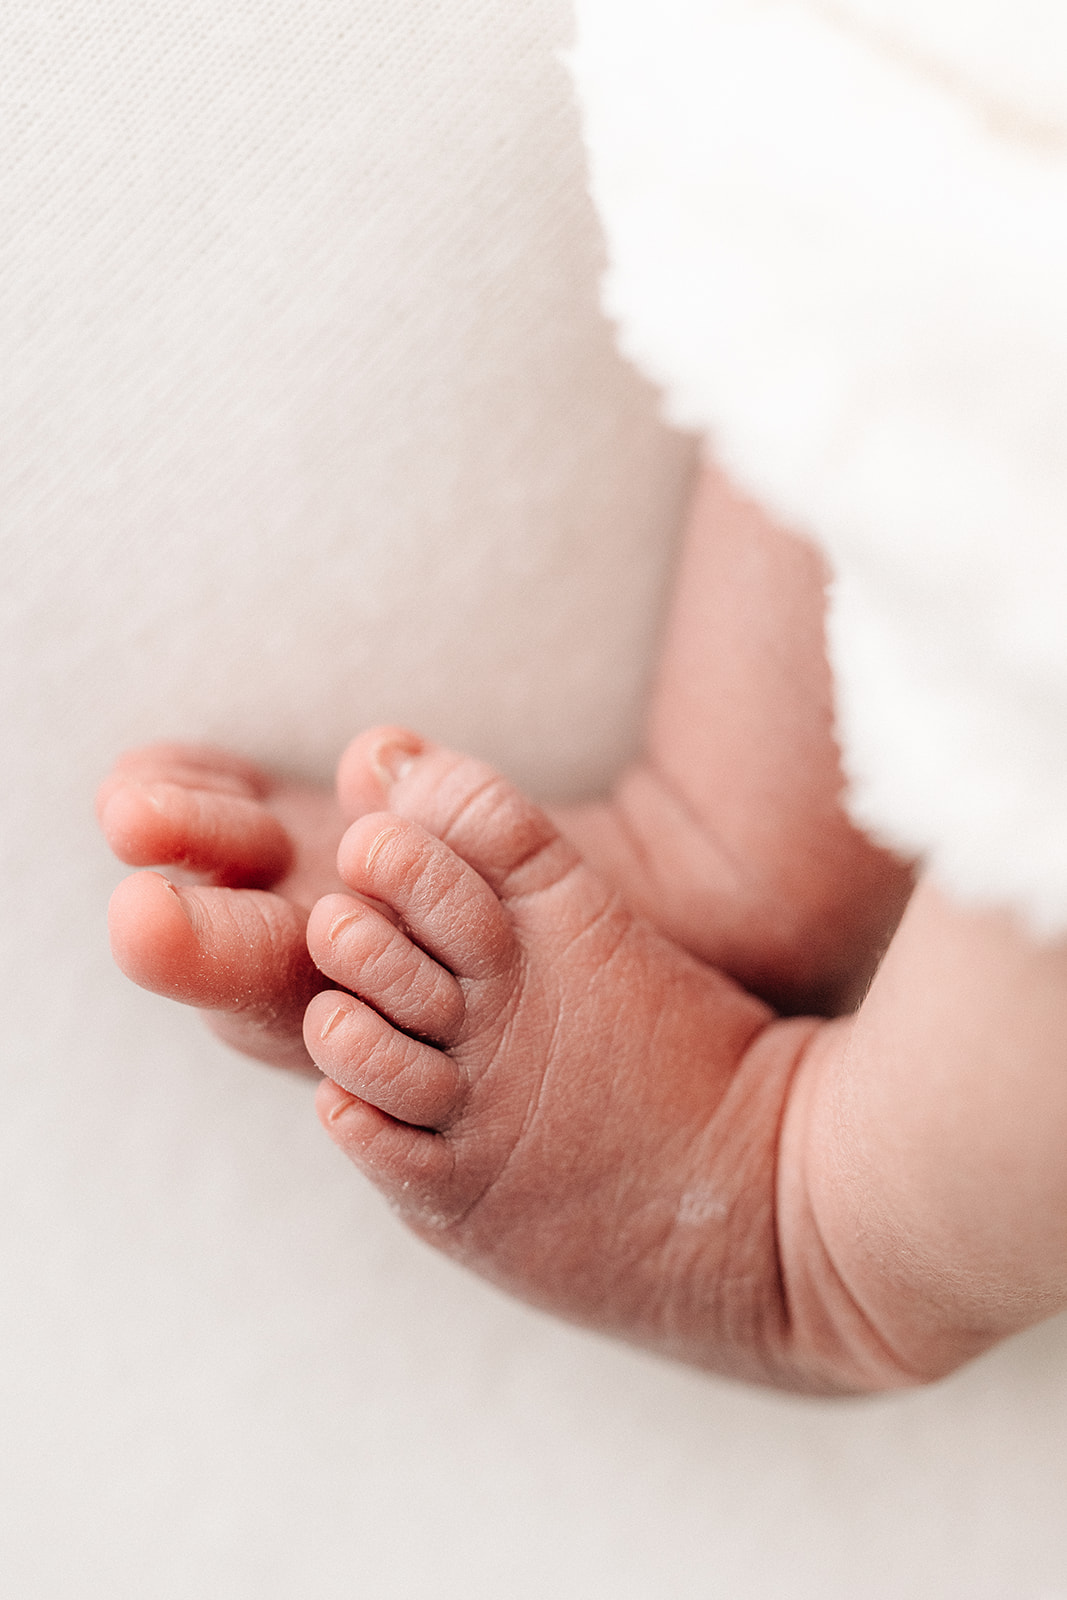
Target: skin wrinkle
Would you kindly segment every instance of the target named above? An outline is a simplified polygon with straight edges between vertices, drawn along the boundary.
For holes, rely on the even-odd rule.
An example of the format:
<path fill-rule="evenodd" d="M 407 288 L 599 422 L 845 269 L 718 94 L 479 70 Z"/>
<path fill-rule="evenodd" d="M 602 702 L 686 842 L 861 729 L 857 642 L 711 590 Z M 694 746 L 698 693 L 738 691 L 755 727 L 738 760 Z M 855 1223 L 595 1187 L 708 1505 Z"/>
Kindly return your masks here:
<path fill-rule="evenodd" d="M 907 1362 L 878 1327 L 850 1287 L 835 1261 L 819 1228 L 817 1220 L 813 1217 L 814 1228 L 822 1265 L 827 1268 L 832 1281 L 858 1322 L 877 1355 L 881 1356 L 889 1372 L 898 1374 L 907 1386 L 917 1386 L 941 1373 L 921 1370 L 918 1366 Z M 847 1334 L 841 1336 L 842 1343 L 852 1356 L 854 1365 L 870 1366 L 865 1352 L 858 1359 L 853 1353 L 854 1338 Z M 879 1384 L 886 1387 L 885 1372 L 879 1368 Z M 838 1320 L 831 1312 L 831 1323 Z"/>
<path fill-rule="evenodd" d="M 502 885 L 501 897 L 513 904 L 518 904 L 560 888 L 580 869 L 582 864 L 568 840 L 558 835 L 532 846 L 509 870 Z M 510 888 L 512 882 L 543 857 L 550 857 L 553 852 L 567 855 L 566 864 L 561 866 L 548 881 L 528 890 Z"/>
<path fill-rule="evenodd" d="M 694 834 L 702 850 L 707 850 L 731 887 L 723 889 L 719 897 L 760 907 L 761 924 L 769 937 L 772 927 L 767 908 L 773 908 L 773 928 L 780 951 L 775 967 L 786 968 L 810 933 L 806 914 L 791 905 L 790 896 L 782 892 L 773 877 L 771 863 L 760 863 L 766 870 L 757 875 L 746 871 L 719 837 L 713 836 L 693 811 L 679 787 L 656 766 L 647 761 L 631 769 L 617 788 L 615 822 L 656 900 L 671 900 L 673 885 L 663 880 L 663 867 L 655 862 L 650 851 L 659 831 L 655 829 L 649 842 L 630 814 L 635 802 L 632 786 L 634 780 L 644 780 L 670 806 L 677 810 Z M 786 1014 L 838 1014 L 843 1007 L 831 981 L 826 993 L 811 991 L 795 996 L 781 994 L 769 979 L 759 990 Z M 751 975 L 741 970 L 735 974 L 746 987 Z M 722 965 L 722 957 L 717 953 L 713 964 Z M 682 923 L 688 925 L 690 918 L 685 916 Z M 854 1002 L 849 995 L 849 1010 Z"/>
<path fill-rule="evenodd" d="M 800 1328 L 791 1281 L 793 1276 L 782 1243 L 783 1161 L 791 1158 L 799 1164 L 801 1183 L 800 1203 L 809 1222 L 821 1268 L 825 1269 L 843 1301 L 856 1320 L 883 1365 L 879 1364 L 880 1387 L 886 1387 L 885 1371 L 902 1378 L 906 1386 L 916 1386 L 924 1381 L 924 1374 L 904 1359 L 876 1324 L 848 1282 L 833 1255 L 808 1192 L 806 1176 L 810 1161 L 810 1093 L 805 1097 L 802 1135 L 794 1141 L 785 1135 L 786 1118 L 795 1113 L 794 1097 L 801 1073 L 811 1070 L 809 1054 L 811 1049 L 825 1050 L 825 1036 L 814 1032 L 800 1043 L 782 1102 L 775 1142 L 773 1209 L 776 1266 L 785 1319 L 785 1337 L 790 1349 L 798 1342 Z M 870 1351 L 855 1351 L 855 1336 L 840 1328 L 840 1316 L 821 1284 L 815 1290 L 826 1318 L 855 1370 L 864 1371 L 869 1386 Z M 817 1285 L 820 1273 L 811 1271 L 812 1262 L 806 1257 L 795 1269 Z"/>
<path fill-rule="evenodd" d="M 775 1213 L 775 1167 L 776 1131 L 771 1149 L 770 1170 L 771 1193 L 751 1212 L 746 1225 L 739 1230 L 732 1226 L 738 1207 L 732 1207 L 725 1232 L 727 1245 L 726 1265 L 717 1280 L 717 1302 L 727 1308 L 728 1324 L 732 1305 L 734 1324 L 731 1335 L 735 1348 L 742 1351 L 747 1343 L 770 1373 L 783 1366 L 783 1357 L 788 1351 L 787 1334 L 788 1322 Z M 770 1265 L 764 1260 L 766 1250 L 761 1234 L 769 1231 Z M 724 1293 L 731 1282 L 743 1286 L 742 1292 Z M 793 1368 L 793 1383 L 798 1375 Z"/>
<path fill-rule="evenodd" d="M 783 1318 L 783 1338 L 787 1348 L 791 1348 L 795 1341 L 796 1322 L 788 1272 L 785 1265 L 785 1253 L 782 1240 L 782 1164 L 784 1157 L 784 1138 L 786 1118 L 789 1110 L 791 1096 L 804 1054 L 802 1047 L 797 1053 L 785 1092 L 782 1096 L 774 1138 L 774 1155 L 771 1178 L 772 1183 L 771 1204 L 772 1242 L 775 1280 Z"/>
<path fill-rule="evenodd" d="M 379 996 L 377 1002 L 362 995 L 354 995 L 361 1005 L 378 1016 L 398 1033 L 412 1040 L 443 1052 L 445 1047 L 441 1045 L 433 1032 L 421 1031 L 413 1026 L 404 1026 L 388 1013 L 386 1006 L 386 995 L 390 992 L 387 986 L 384 993 Z M 418 972 L 409 974 L 408 991 L 418 982 Z M 406 994 L 401 994 L 401 1000 L 406 999 Z M 320 1038 L 325 1036 L 325 1029 L 320 1034 Z"/>
<path fill-rule="evenodd" d="M 635 919 L 633 914 L 618 895 L 611 895 L 603 906 L 596 911 L 586 924 L 569 936 L 561 952 L 562 958 L 593 937 L 600 926 L 618 917 L 622 924 L 607 950 L 599 953 L 600 971 L 602 972 L 613 963 L 620 949 L 631 935 Z"/>
<path fill-rule="evenodd" d="M 424 855 L 421 860 L 417 857 L 403 864 L 399 871 L 394 863 L 391 869 L 405 886 L 408 899 L 414 900 L 425 879 L 430 881 L 430 903 L 435 911 L 462 880 L 462 868 L 458 863 L 442 889 L 433 881 L 432 875 L 440 872 L 440 863 L 433 859 L 426 859 Z M 398 826 L 387 826 L 376 837 L 365 858 L 367 874 L 387 850 L 389 842 L 402 837 L 403 829 Z M 437 961 L 435 954 L 425 946 L 417 931 L 411 928 L 406 918 L 401 913 L 401 932 L 431 960 Z"/>
<path fill-rule="evenodd" d="M 634 776 L 644 776 L 681 812 L 690 828 L 725 866 L 736 887 L 735 893 L 741 898 L 747 891 L 749 896 L 763 894 L 766 885 L 751 877 L 751 867 L 746 871 L 745 864 L 735 857 L 721 839 L 710 834 L 681 789 L 659 766 L 646 761 L 632 770 Z M 624 779 L 619 791 L 619 821 L 629 839 L 636 842 L 640 859 L 654 882 L 659 876 L 648 845 L 640 832 L 627 804 L 628 787 Z"/>
<path fill-rule="evenodd" d="M 439 830 L 438 835 L 445 843 L 450 843 L 463 820 L 475 811 L 479 801 L 495 789 L 506 789 L 506 782 L 495 774 L 490 774 L 451 814 L 446 824 Z M 549 836 L 532 845 L 529 850 L 511 865 L 505 878 L 502 894 L 509 899 L 517 901 L 525 897 L 522 893 L 508 893 L 507 883 L 540 855 L 558 846 L 561 840 L 551 831 Z M 551 884 L 541 887 L 550 888 L 563 881 L 573 867 L 569 867 L 560 877 Z M 494 824 L 491 818 L 489 823 L 482 825 L 492 832 Z M 462 855 L 462 851 L 457 849 L 457 854 Z"/>
<path fill-rule="evenodd" d="M 551 1070 L 560 1026 L 560 1014 L 557 1008 L 553 1017 L 551 1032 L 544 1053 L 544 1060 L 534 1091 L 529 1100 L 522 1124 L 496 1173 L 488 1179 L 479 1193 L 449 1226 L 453 1228 L 461 1227 L 503 1178 L 528 1134 L 530 1128 L 536 1119 Z M 515 1023 L 522 990 L 521 982 L 517 982 L 513 988 L 510 1003 L 511 1017 L 507 1020 L 490 1062 L 482 1076 L 483 1080 L 489 1076 L 507 1045 L 508 1035 Z"/>
<path fill-rule="evenodd" d="M 742 1356 L 746 1344 L 753 1350 L 753 1327 L 767 1320 L 766 1241 L 761 1235 L 769 1229 L 772 1255 L 777 1253 L 772 1206 L 765 1200 L 752 1208 L 745 1205 L 749 1151 L 755 1149 L 761 1172 L 768 1165 L 759 1154 L 767 1141 L 744 1131 L 751 1119 L 752 1096 L 760 1091 L 767 1073 L 752 1057 L 775 1023 L 769 1016 L 759 1021 L 724 1082 L 718 1099 L 690 1153 L 693 1174 L 706 1183 L 727 1151 L 742 1152 L 734 1166 L 742 1185 L 725 1213 L 701 1228 L 674 1229 L 668 1240 L 684 1246 L 677 1270 L 687 1291 L 675 1296 L 674 1325 L 679 1357 L 722 1368 L 716 1357 L 725 1349 L 734 1351 L 724 1370 L 735 1369 L 738 1360 L 751 1377 L 758 1371 L 783 1370 L 784 1349 L 781 1333 L 781 1297 L 772 1290 L 771 1298 L 779 1309 L 771 1315 L 774 1333 L 759 1336 L 756 1368 Z M 708 1247 L 714 1251 L 715 1260 L 693 1270 Z M 695 1344 L 694 1320 L 704 1325 L 705 1333 Z M 798 1371 L 795 1364 L 790 1368 L 792 1386 L 796 1386 Z M 702 1285 L 704 1294 L 694 1301 L 694 1289 Z M 694 1187 L 692 1180 L 683 1186 L 685 1193 Z"/>
<path fill-rule="evenodd" d="M 418 964 L 410 964 L 404 969 L 386 976 L 374 986 L 380 991 L 376 996 L 375 1009 L 379 1010 L 386 1005 L 388 997 L 395 997 L 393 1004 L 409 997 L 419 978 Z M 360 960 L 360 981 L 365 983 L 368 973 L 372 978 L 384 966 L 395 964 L 395 942 L 391 940 L 379 948 L 362 956 Z"/>
<path fill-rule="evenodd" d="M 723 1317 L 727 1286 L 751 1283 L 754 1269 L 746 1265 L 739 1270 L 733 1263 L 743 1259 L 750 1248 L 745 1229 L 739 1237 L 734 1223 L 739 1210 L 735 1204 L 711 1215 L 701 1227 L 680 1225 L 675 1205 L 658 1220 L 659 1242 L 650 1248 L 662 1263 L 663 1280 L 654 1299 L 660 1310 L 666 1347 L 683 1360 L 710 1359 L 710 1350 L 721 1347 L 717 1336 L 724 1331 L 739 1349 L 741 1338 Z M 713 1149 L 722 1130 L 721 1118 L 737 1111 L 728 1104 L 743 1071 L 749 1053 L 773 1022 L 757 1020 L 755 1035 L 740 1053 L 737 1065 L 722 1082 L 720 1095 L 692 1146 L 684 1129 L 678 1133 L 691 1161 L 695 1180 L 683 1186 L 682 1200 L 703 1180 L 699 1177 L 715 1165 L 700 1153 L 710 1139 Z M 693 1281 L 703 1282 L 707 1296 L 705 1312 L 709 1314 L 706 1351 L 699 1358 L 695 1353 L 693 1322 Z M 669 996 L 654 1021 L 647 1057 L 654 1062 L 661 1047 L 657 1039 L 666 1026 Z M 715 1255 L 725 1252 L 712 1268 L 694 1271 L 694 1265 L 710 1247 Z M 750 1305 L 754 1299 L 751 1290 L 745 1287 L 738 1297 Z M 766 1364 L 770 1368 L 772 1345 L 767 1342 Z M 749 1312 L 740 1313 L 747 1329 Z"/>
<path fill-rule="evenodd" d="M 487 792 L 500 785 L 501 781 L 497 775 L 491 773 L 465 797 L 443 821 L 438 835 L 445 843 L 449 843 L 459 824 L 475 807 L 477 803 Z M 453 776 L 461 765 L 457 760 L 448 776 Z"/>
<path fill-rule="evenodd" d="M 399 1056 L 389 1033 L 402 1033 L 399 1029 L 394 1030 L 385 1018 L 389 1032 L 383 1032 L 373 1041 L 363 1059 L 364 1073 L 375 1079 L 377 1084 L 391 1088 L 399 1078 L 418 1072 L 418 1068 L 408 1056 Z M 388 1111 L 382 1112 L 398 1123 L 406 1123 L 410 1120 Z M 404 1098 L 401 1094 L 397 1099 L 398 1112 L 403 1108 Z M 418 1084 L 413 1092 L 420 1094 L 424 1085 Z M 411 1039 L 409 1035 L 401 1035 L 417 1046 L 419 1041 Z M 416 1122 L 409 1125 L 421 1127 L 421 1123 Z M 375 1063 L 383 1063 L 384 1071 Z M 375 1015 L 372 1007 L 366 1007 Z"/>
<path fill-rule="evenodd" d="M 691 1269 L 693 1256 L 702 1253 L 702 1243 L 695 1228 L 679 1234 L 677 1205 L 664 1208 L 659 1224 L 659 1241 L 648 1246 L 662 1264 L 663 1279 L 658 1297 L 667 1341 L 683 1339 L 686 1320 L 686 1304 L 691 1298 Z M 655 1017 L 648 1052 L 649 1060 L 656 1061 L 659 1049 L 658 1037 L 666 1025 L 663 1010 Z M 718 1110 L 718 1104 L 708 1120 L 708 1127 Z M 621 1197 L 622 1176 L 620 1172 L 619 1187 Z M 680 1241 L 688 1248 L 678 1250 Z M 683 1193 L 693 1186 L 688 1184 Z"/>

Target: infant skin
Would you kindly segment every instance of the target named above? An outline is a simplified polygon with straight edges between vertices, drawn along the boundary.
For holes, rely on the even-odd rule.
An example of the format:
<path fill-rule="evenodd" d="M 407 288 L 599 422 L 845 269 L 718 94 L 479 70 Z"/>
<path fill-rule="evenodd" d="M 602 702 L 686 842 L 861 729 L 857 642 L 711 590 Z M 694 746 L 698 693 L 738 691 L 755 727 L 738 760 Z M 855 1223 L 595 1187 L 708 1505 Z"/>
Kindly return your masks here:
<path fill-rule="evenodd" d="M 927 1381 L 1067 1300 L 1067 1184 L 1057 1150 L 1067 1087 L 1053 1070 L 1067 1039 L 1067 950 L 1034 947 L 1006 916 L 962 912 L 851 828 L 844 813 L 822 636 L 823 573 L 814 551 L 774 526 L 709 468 L 696 500 L 643 756 L 606 802 L 546 813 L 485 764 L 393 727 L 363 733 L 341 758 L 335 794 L 275 780 L 236 756 L 198 747 L 159 745 L 123 758 L 101 789 L 97 811 L 112 849 L 130 865 L 182 867 L 187 883 L 141 871 L 117 889 L 110 912 L 114 955 L 135 982 L 205 1010 L 224 1039 L 258 1059 L 322 1075 L 316 1102 L 325 1130 L 422 1238 L 531 1303 L 710 1370 L 809 1392 L 850 1393 Z M 1007 1069 L 1019 1103 L 1004 1105 Z"/>

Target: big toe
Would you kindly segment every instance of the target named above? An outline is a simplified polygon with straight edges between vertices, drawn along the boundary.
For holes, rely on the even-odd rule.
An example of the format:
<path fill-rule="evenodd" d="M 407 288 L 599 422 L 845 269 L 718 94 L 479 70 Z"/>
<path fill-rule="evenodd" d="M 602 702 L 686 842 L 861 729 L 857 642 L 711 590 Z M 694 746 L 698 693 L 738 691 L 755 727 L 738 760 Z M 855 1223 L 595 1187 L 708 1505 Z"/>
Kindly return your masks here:
<path fill-rule="evenodd" d="M 158 873 L 141 872 L 123 881 L 112 895 L 108 918 L 112 952 L 121 970 L 135 983 L 158 994 L 228 1017 L 223 1033 L 234 1047 L 265 1060 L 287 1059 L 293 1052 L 302 1057 L 302 1017 L 309 999 L 325 985 L 307 953 L 304 919 L 290 903 L 266 891 L 176 887 Z"/>
<path fill-rule="evenodd" d="M 337 794 L 343 813 L 350 822 L 368 813 L 386 808 L 392 787 L 411 761 L 425 752 L 427 744 L 420 736 L 400 726 L 378 726 L 365 731 L 352 740 L 344 752 L 338 765 L 336 781 Z"/>

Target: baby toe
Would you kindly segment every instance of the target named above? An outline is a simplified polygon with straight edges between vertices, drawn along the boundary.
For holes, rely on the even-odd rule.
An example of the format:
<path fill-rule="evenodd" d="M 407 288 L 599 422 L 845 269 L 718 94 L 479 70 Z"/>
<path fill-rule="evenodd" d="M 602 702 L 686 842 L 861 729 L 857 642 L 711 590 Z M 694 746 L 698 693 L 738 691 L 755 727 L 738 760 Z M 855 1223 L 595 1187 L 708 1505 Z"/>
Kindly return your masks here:
<path fill-rule="evenodd" d="M 113 852 L 124 862 L 133 866 L 180 865 L 222 884 L 258 887 L 277 882 L 291 864 L 292 848 L 288 834 L 279 821 L 257 801 L 240 794 L 195 788 L 171 781 L 122 781 L 116 776 L 102 792 L 98 804 L 99 822 Z"/>
<path fill-rule="evenodd" d="M 463 994 L 455 978 L 408 938 L 406 934 L 377 909 L 353 897 L 337 894 L 324 897 L 312 910 L 307 929 L 308 949 L 317 967 L 331 979 L 356 994 L 401 1029 L 445 1045 L 454 1041 L 462 1024 L 465 1010 Z"/>
<path fill-rule="evenodd" d="M 431 1227 L 442 1222 L 440 1197 L 448 1193 L 454 1167 L 454 1156 L 447 1139 L 439 1134 L 397 1121 L 328 1078 L 320 1083 L 315 1104 L 321 1122 L 329 1137 L 410 1222 L 418 1219 Z"/>
<path fill-rule="evenodd" d="M 214 1014 L 213 1026 L 231 1046 L 258 1059 L 284 1065 L 310 1067 L 302 1040 L 301 1026 L 306 1004 L 323 982 L 305 949 L 303 920 L 290 903 L 263 891 L 216 888 L 178 888 L 158 874 L 145 871 L 123 881 L 113 894 L 109 909 L 109 929 L 113 954 L 121 970 L 142 987 Z"/>
<path fill-rule="evenodd" d="M 391 1023 L 355 997 L 335 991 L 325 991 L 313 998 L 305 1013 L 304 1034 L 306 1049 L 321 1071 L 342 1088 L 397 1121 L 419 1129 L 438 1129 L 448 1124 L 462 1103 L 467 1082 L 454 1060 L 444 1052 L 398 1031 Z"/>
<path fill-rule="evenodd" d="M 498 899 L 484 879 L 446 844 L 415 823 L 383 812 L 362 818 L 347 829 L 338 853 L 338 867 L 344 881 L 359 894 L 369 896 L 390 908 L 415 943 L 458 978 L 478 979 L 502 976 L 512 968 L 517 952 L 513 931 Z"/>

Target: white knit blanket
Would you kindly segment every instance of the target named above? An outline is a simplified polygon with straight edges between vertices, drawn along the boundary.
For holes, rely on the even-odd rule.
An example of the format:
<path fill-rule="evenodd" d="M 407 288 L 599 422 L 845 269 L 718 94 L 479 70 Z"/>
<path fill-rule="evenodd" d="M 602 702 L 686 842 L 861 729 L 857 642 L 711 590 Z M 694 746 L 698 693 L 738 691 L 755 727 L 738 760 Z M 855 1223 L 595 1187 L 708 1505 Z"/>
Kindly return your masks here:
<path fill-rule="evenodd" d="M 701 430 L 746 488 L 825 547 L 836 573 L 830 620 L 841 735 L 856 818 L 900 848 L 921 854 L 958 897 L 1016 906 L 1041 933 L 1067 930 L 1067 13 L 1057 0 L 581 0 L 575 70 L 584 103 L 594 189 L 612 253 L 605 297 L 626 351 L 665 388 L 672 416 Z"/>

